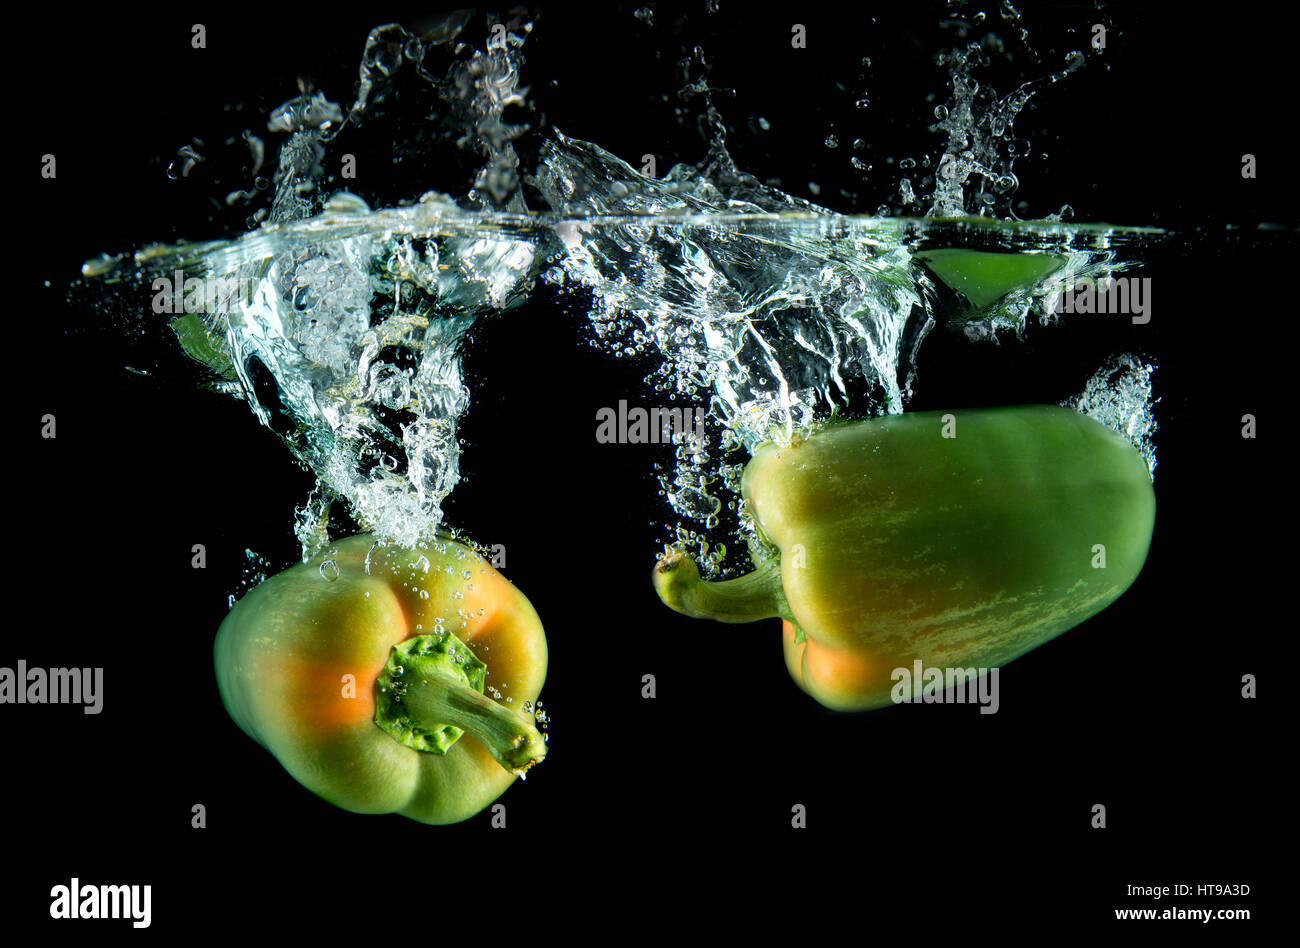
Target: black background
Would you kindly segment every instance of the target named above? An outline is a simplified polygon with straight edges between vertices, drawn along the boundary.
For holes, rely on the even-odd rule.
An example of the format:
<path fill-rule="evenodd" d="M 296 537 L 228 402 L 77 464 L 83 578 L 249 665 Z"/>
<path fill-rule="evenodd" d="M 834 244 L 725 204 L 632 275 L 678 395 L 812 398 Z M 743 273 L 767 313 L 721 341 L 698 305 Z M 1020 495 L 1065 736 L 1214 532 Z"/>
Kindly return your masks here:
<path fill-rule="evenodd" d="M 1265 868 L 1279 855 L 1283 598 L 1282 410 L 1294 237 L 1255 238 L 1255 223 L 1297 221 L 1284 99 L 1292 60 L 1270 14 L 1211 21 L 1144 5 L 1027 4 L 1025 23 L 1044 63 L 1015 62 L 1035 76 L 1055 69 L 1095 21 L 1112 25 L 1106 56 L 1039 96 L 1016 129 L 1049 156 L 1018 163 L 1025 218 L 1073 205 L 1076 219 L 1167 226 L 1191 234 L 1137 273 L 1154 280 L 1153 322 L 1099 321 L 1031 331 L 1026 342 L 973 347 L 938 328 L 922 350 L 915 409 L 1056 400 L 1078 391 L 1104 354 L 1132 349 L 1158 361 L 1158 520 L 1147 566 L 1131 590 L 1107 611 L 1004 669 L 999 714 L 958 706 L 902 707 L 856 716 L 822 710 L 787 678 L 776 623 L 729 627 L 686 619 L 661 607 L 648 580 L 666 517 L 651 472 L 659 447 L 595 444 L 595 412 L 622 399 L 647 405 L 646 364 L 611 359 L 591 346 L 582 306 L 540 300 L 475 328 L 465 361 L 473 402 L 463 426 L 465 480 L 445 506 L 449 522 L 509 552 L 506 571 L 545 620 L 552 659 L 543 699 L 554 719 L 548 761 L 507 792 L 508 829 L 492 830 L 487 812 L 451 828 L 343 812 L 307 793 L 226 717 L 215 688 L 210 644 L 253 548 L 280 570 L 296 558 L 291 519 L 312 481 L 240 402 L 209 392 L 149 318 L 111 319 L 65 297 L 83 259 L 155 242 L 237 234 L 248 211 L 216 208 L 209 199 L 246 184 L 214 157 L 177 181 L 164 168 L 193 135 L 215 143 L 245 126 L 264 136 L 265 110 L 292 96 L 301 75 L 346 105 L 367 29 L 407 11 L 348 8 L 309 24 L 267 10 L 29 16 L 10 43 L 27 64 L 10 73 L 10 282 L 22 299 L 10 313 L 9 602 L 0 665 L 105 667 L 104 713 L 57 706 L 3 706 L 6 865 L 0 912 L 6 932 L 48 924 L 49 888 L 69 881 L 153 884 L 153 936 L 198 928 L 247 934 L 257 924 L 439 938 L 462 925 L 486 938 L 670 930 L 692 917 L 696 934 L 792 922 L 813 938 L 838 918 L 857 924 L 864 940 L 889 923 L 942 937 L 977 930 L 1176 927 L 1183 938 L 1194 923 L 1115 923 L 1112 909 L 1153 904 L 1124 894 L 1126 884 L 1249 883 L 1249 899 L 1170 899 L 1180 905 L 1251 908 L 1253 930 L 1278 879 Z M 545 9 L 525 49 L 533 121 L 600 144 L 626 159 L 699 160 L 705 146 L 692 118 L 679 122 L 676 59 L 697 42 L 708 55 L 739 167 L 842 212 L 874 212 L 898 177 L 884 160 L 934 149 L 925 116 L 948 89 L 930 57 L 945 41 L 942 7 L 872 12 L 806 5 L 771 12 L 725 3 L 718 14 L 657 4 L 653 28 L 624 7 Z M 374 202 L 412 196 L 425 172 L 445 191 L 469 187 L 457 167 L 386 169 L 382 149 L 360 153 L 358 190 Z M 60 922 L 50 931 L 97 937 L 128 922 Z M 864 185 L 847 162 L 859 135 L 875 168 Z M 809 50 L 790 49 L 790 23 L 808 25 Z M 1260 699 L 1240 698 L 1242 674 L 1260 677 Z M 1260 418 L 1259 440 L 1239 437 L 1244 412 Z M 208 26 L 208 49 L 190 49 L 191 23 Z M 1258 156 L 1259 179 L 1240 177 L 1244 152 Z M 657 675 L 658 698 L 641 699 L 641 675 Z M 1092 804 L 1107 805 L 1108 828 L 1090 828 Z M 39 437 L 43 414 L 58 417 L 58 439 Z M 192 544 L 207 545 L 207 569 L 190 568 Z M 807 806 L 808 828 L 791 829 L 791 805 Z M 45 153 L 58 156 L 57 179 L 39 177 Z M 190 828 L 193 804 L 207 806 L 207 829 Z M 851 105 L 864 85 L 874 105 L 863 113 Z"/>

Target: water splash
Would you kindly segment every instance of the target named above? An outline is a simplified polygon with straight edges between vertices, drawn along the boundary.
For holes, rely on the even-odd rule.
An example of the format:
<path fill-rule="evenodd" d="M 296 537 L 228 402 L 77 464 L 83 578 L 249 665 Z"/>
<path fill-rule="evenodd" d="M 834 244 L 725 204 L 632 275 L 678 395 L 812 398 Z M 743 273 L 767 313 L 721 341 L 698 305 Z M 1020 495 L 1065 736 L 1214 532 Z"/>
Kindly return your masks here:
<path fill-rule="evenodd" d="M 528 90 L 519 88 L 520 49 L 532 23 L 516 20 L 494 26 L 485 50 L 471 50 L 457 42 L 470 17 L 462 11 L 436 20 L 417 35 L 393 23 L 371 30 L 363 52 L 356 101 L 346 110 L 309 86 L 270 112 L 267 132 L 288 135 L 279 150 L 271 203 L 253 218 L 263 226 L 237 240 L 145 248 L 128 258 L 90 260 L 82 272 L 111 284 L 171 282 L 185 305 L 157 307 L 175 314 L 170 324 L 186 352 L 214 372 L 219 390 L 244 398 L 261 424 L 274 429 L 319 481 L 295 519 L 305 562 L 329 543 L 328 517 L 334 498 L 343 497 L 360 527 L 404 546 L 435 537 L 441 525 L 441 503 L 460 479 L 457 425 L 470 400 L 460 369 L 464 335 L 480 315 L 518 306 L 533 274 L 539 240 L 531 225 L 480 214 L 485 202 L 521 208 L 512 140 L 525 129 L 505 122 L 502 113 Z M 358 126 L 373 115 L 403 71 L 436 90 L 460 132 L 456 144 L 484 161 L 464 206 L 432 191 L 411 206 L 371 211 L 360 198 L 342 191 L 325 200 L 321 186 L 326 148 L 346 126 Z M 453 56 L 442 77 L 428 70 L 435 50 Z M 245 135 L 258 174 L 265 148 L 257 136 Z M 250 200 L 258 188 L 231 193 L 229 203 Z M 181 150 L 184 162 L 203 160 L 195 151 Z"/>
<path fill-rule="evenodd" d="M 1158 426 L 1153 412 L 1159 398 L 1154 398 L 1152 378 L 1156 366 L 1131 353 L 1123 353 L 1107 359 L 1090 379 L 1083 392 L 1061 404 L 1104 424 L 1121 434 L 1130 441 L 1143 457 L 1153 478 L 1157 462 L 1154 443 Z"/>
<path fill-rule="evenodd" d="M 676 438 L 672 469 L 661 472 L 661 491 L 678 516 L 669 541 L 695 547 L 705 570 L 719 569 L 728 551 L 717 530 L 745 526 L 738 488 L 742 452 L 770 439 L 784 443 L 838 410 L 866 416 L 903 411 L 914 392 L 917 352 L 929 332 L 945 321 L 975 342 L 1023 332 L 1036 307 L 1045 323 L 1058 318 L 1041 302 L 1080 281 L 1131 266 L 1137 241 L 1153 233 L 1106 226 L 995 220 L 1016 188 L 1012 163 L 1025 147 L 1012 135 L 1012 123 L 1036 89 L 1061 79 L 1079 63 L 999 97 L 970 77 L 984 55 L 975 44 L 942 56 L 953 81 L 953 99 L 935 115 L 948 143 L 938 161 L 929 219 L 846 217 L 760 182 L 733 162 L 702 49 L 684 59 L 682 97 L 700 103 L 708 153 L 698 165 L 677 164 L 662 179 L 645 174 L 598 146 L 554 132 L 542 146 L 535 174 L 522 176 L 514 143 L 527 127 L 505 121 L 506 108 L 527 104 L 519 72 L 530 23 L 514 19 L 476 51 L 460 40 L 470 18 L 464 12 L 442 18 L 417 35 L 391 23 L 371 31 L 362 57 L 356 100 L 345 110 L 308 86 L 271 113 L 268 132 L 288 135 L 279 151 L 270 206 L 258 212 L 261 228 L 236 240 L 143 249 L 129 258 L 88 261 L 86 277 L 143 283 L 180 273 L 186 306 L 169 322 L 186 352 L 211 369 L 221 390 L 240 397 L 319 479 L 295 522 L 305 560 L 328 548 L 331 505 L 342 497 L 362 528 L 406 547 L 433 538 L 442 527 L 441 503 L 461 478 L 457 424 L 470 403 L 459 362 L 467 332 L 479 317 L 515 308 L 542 285 L 588 296 L 592 331 L 611 355 L 657 354 L 648 385 L 668 401 L 708 406 L 703 439 Z M 458 146 L 479 162 L 469 192 L 459 201 L 434 191 L 405 206 L 375 209 L 346 191 L 324 198 L 322 157 L 341 131 L 369 121 L 403 75 L 436 91 Z M 969 247 L 1050 255 L 1061 264 L 1049 274 L 975 305 L 944 285 L 927 262 L 928 250 Z M 1112 372 L 1086 392 L 1079 409 L 1130 428 L 1150 389 L 1127 385 L 1119 399 Z M 549 212 L 528 211 L 522 184 L 542 198 Z M 262 140 L 244 136 L 257 168 L 262 164 Z M 435 52 L 452 56 L 444 71 L 434 69 Z M 921 201 L 904 178 L 908 203 Z"/>
<path fill-rule="evenodd" d="M 1011 204 L 1019 182 L 1014 170 L 1015 159 L 1029 153 L 1029 140 L 1015 137 L 1014 122 L 1036 92 L 1058 82 L 1083 66 L 1085 59 L 1081 51 L 1068 52 L 1065 66 L 1060 71 L 1023 83 L 1003 97 L 990 86 L 982 85 L 974 74 L 976 67 L 990 65 L 989 55 L 981 44 L 974 43 L 938 55 L 938 63 L 948 70 L 952 91 L 949 101 L 934 108 L 936 123 L 930 128 L 947 136 L 944 146 L 933 167 L 934 187 L 929 215 L 936 217 L 984 216 L 1015 219 Z"/>
<path fill-rule="evenodd" d="M 601 345 L 615 357 L 657 352 L 661 363 L 646 381 L 654 392 L 682 404 L 708 404 L 710 425 L 703 445 L 677 446 L 672 471 L 661 475 L 661 492 L 679 518 L 668 544 L 689 547 L 707 571 L 718 566 L 726 551 L 709 540 L 723 510 L 739 512 L 738 467 L 728 457 L 737 446 L 750 451 L 767 440 L 785 443 L 840 409 L 862 417 L 903 411 L 914 392 L 918 349 L 941 319 L 975 341 L 1022 335 L 1035 312 L 1042 324 L 1057 320 L 1049 301 L 1079 281 L 1119 272 L 1135 263 L 1138 243 L 1155 239 L 1159 231 L 1044 222 L 845 217 L 781 193 L 738 172 L 717 141 L 702 166 L 677 165 L 662 179 L 650 178 L 599 146 L 558 135 L 544 149 L 535 184 L 561 221 L 554 225 L 566 252 L 545 278 L 559 288 L 583 287 L 591 293 L 590 318 Z M 976 307 L 936 280 L 925 262 L 929 249 L 975 245 L 992 252 L 1044 254 L 1057 264 L 1051 272 Z"/>

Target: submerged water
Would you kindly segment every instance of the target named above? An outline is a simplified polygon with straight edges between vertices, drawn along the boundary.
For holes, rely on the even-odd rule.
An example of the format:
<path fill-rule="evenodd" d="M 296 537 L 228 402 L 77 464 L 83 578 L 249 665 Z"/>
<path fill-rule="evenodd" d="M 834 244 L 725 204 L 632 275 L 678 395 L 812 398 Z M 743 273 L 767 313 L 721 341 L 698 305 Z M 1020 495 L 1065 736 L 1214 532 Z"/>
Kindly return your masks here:
<path fill-rule="evenodd" d="M 950 57 L 954 97 L 935 114 L 946 144 L 931 160 L 931 175 L 899 180 L 900 209 L 921 205 L 914 186 L 928 189 L 929 216 L 844 216 L 766 186 L 736 170 L 706 85 L 700 88 L 715 134 L 706 161 L 649 176 L 593 143 L 551 132 L 529 182 L 547 207 L 525 208 L 513 141 L 523 130 L 503 121 L 504 108 L 519 99 L 519 51 L 532 25 L 514 25 L 504 43 L 466 52 L 459 37 L 466 24 L 448 21 L 444 33 L 415 37 L 396 26 L 377 27 L 366 46 L 357 101 L 346 111 L 315 92 L 290 100 L 272 113 L 267 126 L 289 134 L 279 153 L 274 200 L 251 232 L 235 239 L 149 248 L 86 263 L 84 275 L 102 286 L 150 287 L 154 304 L 187 355 L 209 367 L 218 388 L 242 399 L 318 477 L 318 487 L 300 510 L 296 528 L 306 559 L 329 544 L 329 507 L 341 497 L 357 524 L 384 539 L 408 546 L 443 529 L 441 505 L 460 479 L 459 421 L 471 405 L 460 362 L 469 327 L 543 293 L 580 296 L 597 340 L 611 356 L 654 354 L 657 367 L 646 380 L 662 406 L 708 406 L 704 429 L 677 431 L 675 458 L 659 479 L 674 516 L 665 519 L 666 541 L 692 548 L 706 571 L 717 571 L 727 550 L 723 510 L 736 511 L 743 451 L 769 439 L 786 440 L 838 410 L 861 416 L 904 411 L 919 385 L 917 352 L 939 321 L 958 326 L 970 341 L 1018 337 L 1030 323 L 1066 319 L 1054 305 L 1070 287 L 1124 273 L 1169 236 L 1156 229 L 1010 219 L 1015 157 L 1025 147 L 1013 134 L 1014 119 L 1038 86 L 1064 78 L 1078 63 L 998 98 L 970 79 L 980 55 L 968 50 Z M 475 189 L 460 199 L 431 191 L 403 206 L 373 209 L 346 191 L 324 197 L 315 186 L 320 155 L 341 125 L 372 108 L 375 94 L 403 68 L 441 87 L 483 164 Z M 1125 434 L 1155 468 L 1152 364 L 1118 351 L 1069 404 Z M 1043 256 L 1045 273 L 987 300 L 974 300 L 944 283 L 932 252 L 957 248 Z M 431 48 L 454 45 L 461 54 L 442 77 L 424 69 Z"/>

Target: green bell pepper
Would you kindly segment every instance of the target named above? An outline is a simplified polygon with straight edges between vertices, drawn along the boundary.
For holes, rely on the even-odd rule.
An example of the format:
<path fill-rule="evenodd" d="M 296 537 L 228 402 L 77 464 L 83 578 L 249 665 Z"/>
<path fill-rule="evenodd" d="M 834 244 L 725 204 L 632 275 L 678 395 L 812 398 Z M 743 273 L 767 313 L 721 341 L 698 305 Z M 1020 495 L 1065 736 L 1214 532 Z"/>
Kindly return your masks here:
<path fill-rule="evenodd" d="M 757 449 L 742 476 L 742 492 L 757 530 L 751 552 L 756 571 L 735 579 L 706 583 L 689 557 L 673 552 L 659 561 L 652 577 L 661 600 L 680 613 L 732 623 L 782 617 L 788 669 L 800 687 L 828 707 L 847 710 L 875 708 L 890 704 L 894 669 L 924 666 L 998 668 L 1103 610 L 1131 585 L 1145 562 L 1154 524 L 1155 500 L 1149 469 L 1137 449 L 1110 428 L 1068 409 L 1043 405 L 895 415 L 860 421 L 837 421 L 789 448 L 767 444 Z"/>

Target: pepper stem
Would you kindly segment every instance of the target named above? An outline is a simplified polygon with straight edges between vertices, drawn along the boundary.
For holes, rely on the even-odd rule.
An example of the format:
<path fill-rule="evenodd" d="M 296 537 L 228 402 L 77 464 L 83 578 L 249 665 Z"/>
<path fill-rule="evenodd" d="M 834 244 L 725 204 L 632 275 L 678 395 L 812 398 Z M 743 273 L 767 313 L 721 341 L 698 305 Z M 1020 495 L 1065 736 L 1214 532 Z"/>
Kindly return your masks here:
<path fill-rule="evenodd" d="M 384 669 L 376 681 L 376 701 L 375 724 L 400 743 L 420 752 L 444 755 L 466 730 L 479 740 L 505 770 L 521 775 L 546 755 L 546 742 L 524 710 L 516 711 L 483 695 L 488 670 L 469 648 L 448 632 L 438 632 L 410 638 L 394 646 Z"/>
<path fill-rule="evenodd" d="M 417 678 L 408 681 L 401 703 L 406 706 L 408 718 L 415 724 L 435 728 L 441 725 L 451 725 L 471 734 L 481 742 L 504 769 L 520 775 L 545 757 L 546 745 L 540 732 L 524 716 L 442 673 L 434 673 L 423 679 Z"/>
<path fill-rule="evenodd" d="M 790 618 L 782 584 L 779 562 L 776 558 L 764 561 L 752 572 L 730 580 L 704 581 L 693 559 L 680 552 L 674 551 L 661 558 L 653 570 L 652 578 L 656 591 L 663 602 L 677 612 L 697 618 L 710 618 L 721 622 L 742 623 L 777 617 Z"/>

